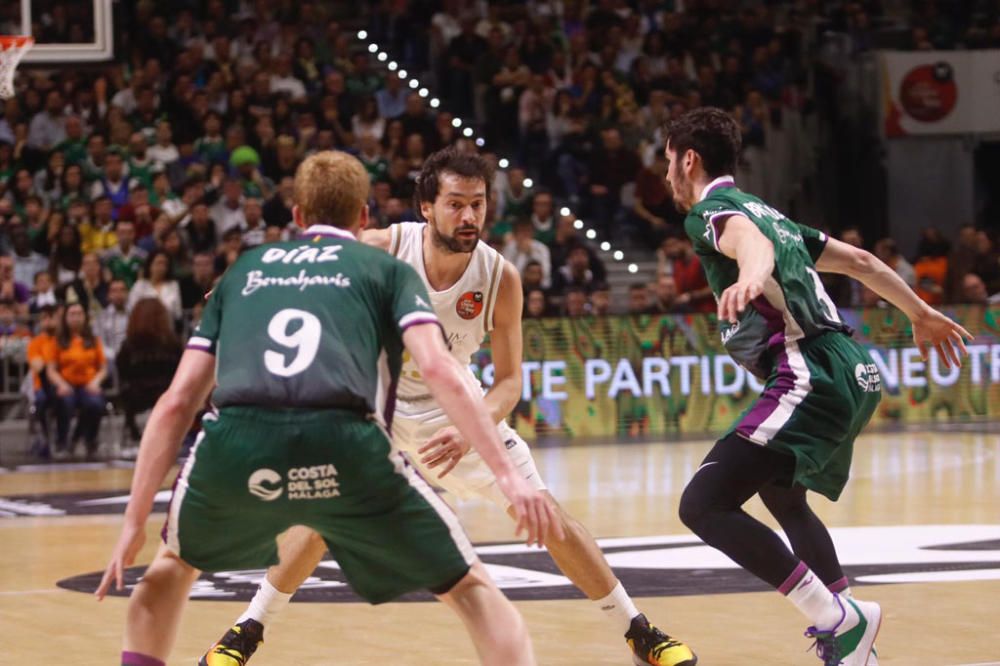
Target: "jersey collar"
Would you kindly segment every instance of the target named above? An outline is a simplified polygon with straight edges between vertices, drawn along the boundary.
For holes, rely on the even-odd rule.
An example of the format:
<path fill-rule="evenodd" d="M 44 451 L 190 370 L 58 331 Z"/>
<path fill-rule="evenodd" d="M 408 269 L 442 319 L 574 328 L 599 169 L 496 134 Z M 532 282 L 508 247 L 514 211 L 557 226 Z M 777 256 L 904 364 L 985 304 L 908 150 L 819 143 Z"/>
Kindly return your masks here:
<path fill-rule="evenodd" d="M 314 224 L 307 227 L 301 236 L 317 236 L 337 237 L 352 240 L 357 240 L 356 236 L 344 229 L 329 225 L 319 224 Z"/>
<path fill-rule="evenodd" d="M 729 175 L 725 175 L 715 179 L 705 186 L 700 195 L 699 202 L 704 201 L 711 192 L 713 190 L 718 187 L 735 187 L 735 180 L 733 176 Z"/>

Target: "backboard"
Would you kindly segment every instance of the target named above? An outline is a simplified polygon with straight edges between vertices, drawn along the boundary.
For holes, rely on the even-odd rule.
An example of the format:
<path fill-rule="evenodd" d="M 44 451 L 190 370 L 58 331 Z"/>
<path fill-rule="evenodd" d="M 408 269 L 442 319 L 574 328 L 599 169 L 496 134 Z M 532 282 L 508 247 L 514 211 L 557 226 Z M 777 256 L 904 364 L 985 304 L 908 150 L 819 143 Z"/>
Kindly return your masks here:
<path fill-rule="evenodd" d="M 22 63 L 49 63 L 66 62 L 71 63 L 94 62 L 110 60 L 113 55 L 113 29 L 112 0 L 10 0 L 6 2 L 0 2 L 4 7 L 0 12 L 0 34 L 34 36 L 36 42 L 23 58 Z"/>

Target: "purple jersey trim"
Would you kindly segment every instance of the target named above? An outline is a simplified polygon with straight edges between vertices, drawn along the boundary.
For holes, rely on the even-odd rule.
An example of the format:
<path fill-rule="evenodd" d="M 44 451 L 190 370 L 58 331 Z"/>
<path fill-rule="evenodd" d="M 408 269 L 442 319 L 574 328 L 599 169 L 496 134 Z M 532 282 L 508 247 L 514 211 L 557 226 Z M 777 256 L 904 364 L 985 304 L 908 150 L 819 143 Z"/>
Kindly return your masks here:
<path fill-rule="evenodd" d="M 741 420 L 736 428 L 736 432 L 749 440 L 753 441 L 753 435 L 758 428 L 779 406 L 783 397 L 795 388 L 796 378 L 789 364 L 787 350 L 783 349 L 777 355 L 775 367 L 777 378 L 771 386 L 765 389 L 763 393 L 757 399 L 745 417 Z"/>

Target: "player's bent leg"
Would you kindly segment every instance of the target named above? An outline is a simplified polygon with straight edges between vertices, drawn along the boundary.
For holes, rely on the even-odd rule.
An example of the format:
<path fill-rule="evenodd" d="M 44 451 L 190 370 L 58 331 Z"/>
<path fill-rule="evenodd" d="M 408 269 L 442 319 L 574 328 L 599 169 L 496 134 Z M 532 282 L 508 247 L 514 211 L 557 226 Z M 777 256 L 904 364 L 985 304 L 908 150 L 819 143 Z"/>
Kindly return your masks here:
<path fill-rule="evenodd" d="M 323 557 L 327 549 L 325 542 L 315 531 L 302 526 L 293 526 L 279 538 L 278 547 L 280 560 L 278 564 L 269 568 L 265 579 L 261 584 L 247 608 L 234 624 L 199 660 L 200 666 L 244 666 L 262 643 L 264 630 L 285 607 L 296 590 L 312 573 Z"/>
<path fill-rule="evenodd" d="M 681 498 L 679 512 L 682 522 L 706 543 L 720 550 L 744 568 L 776 588 L 780 587 L 799 562 L 775 532 L 742 510 L 742 506 L 765 485 L 784 473 L 787 465 L 794 465 L 794 459 L 749 441 L 734 433 L 718 441 L 689 482 Z"/>
<path fill-rule="evenodd" d="M 461 618 L 476 649 L 482 664 L 486 666 L 532 666 L 536 663 L 529 635 L 522 617 L 512 604 L 500 591 L 487 574 L 482 564 L 476 561 L 462 579 L 446 590 L 436 590 L 438 598 L 452 609 Z"/>
<path fill-rule="evenodd" d="M 182 560 L 165 546 L 161 546 L 154 559 L 131 595 L 128 606 L 122 656 L 122 664 L 126 666 L 147 666 L 158 661 L 165 662 L 175 641 L 182 612 L 188 598 L 191 587 L 201 572 Z"/>
<path fill-rule="evenodd" d="M 822 580 L 828 586 L 834 586 L 842 582 L 846 587 L 846 580 L 832 539 L 826 527 L 810 508 L 807 499 L 807 489 L 799 484 L 789 487 L 783 487 L 770 483 L 759 490 L 759 495 L 765 506 L 778 522 L 786 534 L 796 556 L 805 562 Z M 831 587 L 831 591 L 840 592 L 844 588 L 836 589 Z"/>
<path fill-rule="evenodd" d="M 550 498 L 557 511 L 557 516 L 562 523 L 564 534 L 563 540 L 548 539 L 545 545 L 556 566 L 590 599 L 599 603 L 602 609 L 620 617 L 620 626 L 626 628 L 625 636 L 636 664 L 652 664 L 656 666 L 692 666 L 697 663 L 697 658 L 688 646 L 668 635 L 649 623 L 645 616 L 638 611 L 613 572 L 594 538 L 582 524 L 567 513 L 548 491 L 544 491 Z M 513 510 L 508 506 L 507 513 L 514 519 Z"/>
<path fill-rule="evenodd" d="M 568 514 L 548 491 L 544 491 L 550 498 L 563 527 L 564 537 L 561 541 L 550 537 L 546 540 L 545 545 L 550 555 L 562 572 L 591 600 L 597 600 L 607 596 L 619 582 L 607 563 L 598 545 L 587 529 L 578 521 Z M 512 508 L 508 507 L 507 512 L 513 520 L 515 516 Z"/>
<path fill-rule="evenodd" d="M 807 489 L 798 483 L 790 488 L 771 484 L 759 490 L 759 495 L 766 507 L 779 523 L 789 539 L 795 555 L 804 561 L 820 578 L 830 591 L 844 597 L 853 599 L 847 579 L 844 574 L 831 537 L 826 527 L 810 508 L 807 501 Z M 878 654 L 873 645 L 866 666 L 878 666 Z"/>

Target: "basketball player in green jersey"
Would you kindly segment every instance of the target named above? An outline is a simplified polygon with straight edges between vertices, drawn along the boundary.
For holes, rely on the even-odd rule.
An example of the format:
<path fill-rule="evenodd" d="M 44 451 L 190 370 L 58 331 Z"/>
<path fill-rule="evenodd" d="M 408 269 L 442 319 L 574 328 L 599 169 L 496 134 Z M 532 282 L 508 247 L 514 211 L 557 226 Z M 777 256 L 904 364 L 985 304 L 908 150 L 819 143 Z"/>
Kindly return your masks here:
<path fill-rule="evenodd" d="M 303 240 L 262 246 L 248 251 L 227 271 L 211 295 L 171 385 L 155 406 L 142 442 L 122 533 L 96 595 L 103 599 L 113 580 L 121 590 L 123 569 L 133 561 L 144 540 L 144 526 L 157 491 L 174 460 L 184 432 L 211 392 L 219 412 L 204 419 L 204 428 L 177 479 L 163 533 L 164 543 L 130 598 L 121 663 L 125 666 L 163 666 L 175 638 L 184 603 L 199 572 L 264 567 L 277 563 L 276 537 L 294 525 L 306 526 L 322 536 L 355 592 L 375 604 L 417 589 L 430 589 L 460 615 L 484 664 L 535 664 L 523 619 L 486 574 L 452 512 L 394 451 L 374 412 L 391 425 L 391 386 L 399 376 L 403 344 L 418 366 L 435 398 L 491 467 L 530 543 L 563 535 L 546 495 L 528 485 L 512 464 L 478 393 L 467 387 L 462 368 L 449 353 L 423 283 L 411 267 L 355 239 L 368 220 L 368 176 L 360 162 L 345 153 L 327 152 L 310 157 L 297 169 L 294 218 L 305 230 Z"/>
<path fill-rule="evenodd" d="M 453 357 L 466 368 L 489 331 L 495 378 L 484 398 L 512 462 L 531 487 L 547 492 L 527 444 L 505 421 L 522 394 L 522 286 L 516 269 L 479 238 L 483 234 L 493 172 L 482 156 L 446 149 L 427 156 L 416 189 L 426 223 L 406 222 L 363 233 L 362 239 L 413 265 L 427 287 L 431 304 L 445 330 Z M 485 499 L 509 514 L 508 504 L 492 482 L 493 475 L 454 428 L 424 387 L 419 373 L 406 359 L 396 393 L 396 416 L 391 433 L 394 446 L 406 453 L 419 472 L 456 497 Z M 560 570 L 604 613 L 609 623 L 624 635 L 634 663 L 656 666 L 695 666 L 697 658 L 688 646 L 653 626 L 636 607 L 586 528 L 556 505 L 567 538 L 546 540 L 546 548 Z M 246 611 L 199 662 L 203 666 L 244 666 L 263 638 L 264 630 L 289 601 L 295 590 L 310 576 L 326 552 L 325 544 L 308 531 L 293 529 L 281 539 L 281 564 L 270 569 Z M 479 387 L 479 381 L 467 371 L 468 384 Z"/>
<path fill-rule="evenodd" d="M 732 176 L 742 139 L 739 126 L 727 113 L 715 108 L 699 108 L 671 121 L 666 127 L 668 170 L 666 179 L 678 208 L 687 214 L 684 229 L 693 242 L 717 301 L 722 341 L 734 359 L 765 382 L 763 393 L 716 444 L 687 485 L 680 503 L 680 518 L 696 535 L 784 594 L 813 624 L 807 631 L 825 665 L 868 666 L 877 663 L 873 648 L 881 617 L 879 604 L 853 600 L 828 531 L 807 505 L 808 489 L 836 501 L 847 483 L 854 440 L 873 414 L 880 398 L 880 376 L 867 351 L 851 339 L 851 333 L 826 293 L 816 271 L 841 273 L 853 277 L 902 310 L 912 322 L 914 339 L 924 357 L 936 352 L 947 366 L 959 365 L 968 332 L 922 302 L 890 268 L 868 253 L 794 222 L 756 197 L 738 190 Z M 757 493 L 788 536 L 792 550 L 770 529 L 744 512 L 741 506 Z"/>

